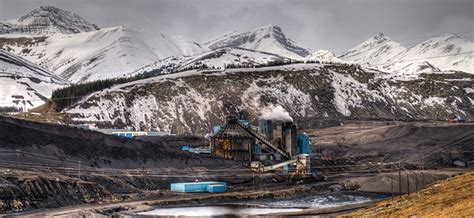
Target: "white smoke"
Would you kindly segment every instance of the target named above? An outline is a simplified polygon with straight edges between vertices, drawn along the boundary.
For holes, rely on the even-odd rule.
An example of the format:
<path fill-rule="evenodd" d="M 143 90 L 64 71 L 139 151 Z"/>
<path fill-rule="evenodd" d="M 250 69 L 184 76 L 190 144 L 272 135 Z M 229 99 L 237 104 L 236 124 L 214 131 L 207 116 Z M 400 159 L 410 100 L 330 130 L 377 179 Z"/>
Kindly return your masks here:
<path fill-rule="evenodd" d="M 277 120 L 287 122 L 293 122 L 293 120 L 291 116 L 289 114 L 282 106 L 278 105 L 279 106 L 270 105 L 270 106 L 263 108 L 261 112 L 262 112 L 261 119 L 270 120 Z"/>

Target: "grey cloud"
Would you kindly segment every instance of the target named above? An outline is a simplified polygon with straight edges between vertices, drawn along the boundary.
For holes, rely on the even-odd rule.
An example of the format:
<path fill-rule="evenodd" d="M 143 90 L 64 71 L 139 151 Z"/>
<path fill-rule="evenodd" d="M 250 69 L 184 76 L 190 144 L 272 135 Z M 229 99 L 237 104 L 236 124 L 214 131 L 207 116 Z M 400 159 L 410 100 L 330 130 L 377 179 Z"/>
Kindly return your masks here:
<path fill-rule="evenodd" d="M 378 32 L 383 32 L 394 40 L 437 35 L 446 33 L 469 32 L 462 35 L 472 38 L 474 27 L 474 1 L 470 0 L 330 0 L 323 1 L 317 0 L 252 0 L 109 0 L 0 0 L 0 20 L 16 18 L 41 5 L 47 4 L 75 12 L 90 21 L 102 27 L 113 26 L 124 24 L 143 33 L 148 38 L 162 32 L 175 35 L 183 35 L 201 42 L 232 30 L 243 31 L 269 24 L 276 24 L 281 26 L 286 34 L 300 45 L 314 50 L 319 49 L 330 49 L 338 52 L 354 46 Z M 415 42 L 409 41 L 401 44 L 408 45 Z"/>

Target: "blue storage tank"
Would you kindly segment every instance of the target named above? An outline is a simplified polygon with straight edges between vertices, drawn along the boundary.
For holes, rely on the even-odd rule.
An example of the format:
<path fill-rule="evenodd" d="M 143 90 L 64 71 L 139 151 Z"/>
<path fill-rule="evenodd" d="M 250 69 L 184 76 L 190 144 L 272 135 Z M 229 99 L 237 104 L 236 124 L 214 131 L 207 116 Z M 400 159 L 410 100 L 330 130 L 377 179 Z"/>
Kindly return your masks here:
<path fill-rule="evenodd" d="M 297 154 L 311 154 L 311 144 L 309 136 L 305 134 L 298 134 L 297 137 Z"/>
<path fill-rule="evenodd" d="M 214 192 L 214 190 L 217 192 L 222 192 L 222 190 L 226 190 L 227 186 L 225 182 L 188 182 L 186 183 L 172 183 L 170 186 L 171 191 L 178 192 L 210 192 L 210 191 Z M 212 187 L 208 188 L 210 187 L 208 186 L 214 186 Z"/>

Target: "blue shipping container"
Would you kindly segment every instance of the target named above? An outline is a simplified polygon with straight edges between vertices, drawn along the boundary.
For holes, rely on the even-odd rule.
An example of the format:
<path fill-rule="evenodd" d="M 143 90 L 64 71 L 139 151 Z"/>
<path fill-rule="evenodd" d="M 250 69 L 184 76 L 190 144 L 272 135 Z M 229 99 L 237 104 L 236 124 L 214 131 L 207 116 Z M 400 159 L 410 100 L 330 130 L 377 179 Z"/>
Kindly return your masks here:
<path fill-rule="evenodd" d="M 215 193 L 224 192 L 226 191 L 226 185 L 218 184 L 214 185 L 208 185 L 207 187 L 207 191 L 211 193 Z"/>
<path fill-rule="evenodd" d="M 224 182 L 190 182 L 188 183 L 172 183 L 170 187 L 171 191 L 178 192 L 209 192 L 209 190 L 213 191 L 215 188 L 218 192 L 219 191 L 223 189 L 226 190 L 226 183 Z M 209 188 L 209 186 L 215 186 L 217 187 L 213 187 Z M 221 186 L 219 187 L 216 186 Z"/>
<path fill-rule="evenodd" d="M 134 137 L 132 133 L 112 133 L 113 136 L 117 136 L 129 138 L 133 138 Z"/>

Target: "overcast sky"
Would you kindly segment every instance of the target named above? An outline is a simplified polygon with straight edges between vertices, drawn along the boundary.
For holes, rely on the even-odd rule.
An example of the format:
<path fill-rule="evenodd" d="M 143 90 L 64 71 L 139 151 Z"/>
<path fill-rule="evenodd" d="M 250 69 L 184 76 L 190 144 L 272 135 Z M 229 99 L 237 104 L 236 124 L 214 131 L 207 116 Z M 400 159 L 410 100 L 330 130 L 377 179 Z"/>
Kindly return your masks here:
<path fill-rule="evenodd" d="M 380 32 L 405 45 L 410 45 L 430 37 L 446 33 L 456 33 L 471 40 L 474 32 L 474 0 L 327 0 L 323 1 L 315 0 L 231 0 L 0 0 L 0 20 L 14 19 L 41 5 L 50 5 L 74 12 L 91 22 L 103 27 L 109 27 L 123 24 L 142 33 L 148 38 L 160 32 L 175 35 L 182 35 L 200 42 L 204 42 L 211 38 L 233 30 L 244 31 L 268 24 L 275 24 L 281 26 L 286 35 L 299 45 L 313 50 L 322 49 L 327 49 L 339 52 L 354 46 Z"/>

